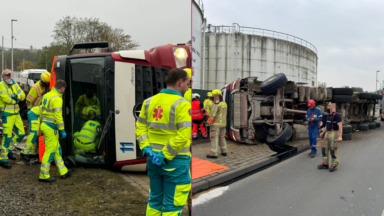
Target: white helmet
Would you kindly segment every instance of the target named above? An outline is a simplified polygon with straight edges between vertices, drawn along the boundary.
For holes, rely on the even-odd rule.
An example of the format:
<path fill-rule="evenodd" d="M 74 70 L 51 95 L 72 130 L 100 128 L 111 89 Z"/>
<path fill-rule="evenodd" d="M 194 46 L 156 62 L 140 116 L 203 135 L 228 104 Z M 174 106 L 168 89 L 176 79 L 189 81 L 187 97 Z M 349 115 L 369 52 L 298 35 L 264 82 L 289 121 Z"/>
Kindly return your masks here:
<path fill-rule="evenodd" d="M 193 95 L 192 93 L 192 98 L 195 99 L 201 98 L 200 97 L 200 95 L 196 93 L 194 93 Z"/>

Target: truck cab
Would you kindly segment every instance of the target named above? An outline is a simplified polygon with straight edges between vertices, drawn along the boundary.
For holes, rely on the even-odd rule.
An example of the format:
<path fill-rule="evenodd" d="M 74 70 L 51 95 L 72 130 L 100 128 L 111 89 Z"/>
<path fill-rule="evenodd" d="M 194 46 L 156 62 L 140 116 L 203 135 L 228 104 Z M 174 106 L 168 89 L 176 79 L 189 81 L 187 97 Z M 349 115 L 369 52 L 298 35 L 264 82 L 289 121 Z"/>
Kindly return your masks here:
<path fill-rule="evenodd" d="M 131 50 L 114 52 L 107 42 L 90 43 L 76 44 L 70 50 L 69 54 L 55 57 L 52 68 L 51 85 L 58 79 L 66 80 L 67 87 L 63 96 L 63 117 L 65 124 L 65 129 L 68 135 L 66 139 L 61 139 L 60 144 L 63 150 L 63 156 L 73 163 L 94 164 L 104 165 L 109 168 L 127 171 L 146 171 L 146 158 L 144 158 L 136 140 L 135 129 L 136 119 L 140 112 L 142 101 L 160 92 L 166 85 L 166 77 L 169 71 L 174 68 L 191 68 L 191 53 L 189 44 L 166 45 L 153 48 L 149 50 Z M 79 101 L 80 97 L 86 97 L 91 90 L 91 98 L 96 98 L 99 102 L 98 108 L 99 110 L 98 119 L 101 125 L 98 129 L 98 138 L 96 142 L 96 153 L 89 153 L 78 155 L 74 153 L 74 134 L 80 131 L 86 120 L 82 119 L 81 111 Z M 90 53 L 71 54 L 77 49 L 94 50 Z"/>

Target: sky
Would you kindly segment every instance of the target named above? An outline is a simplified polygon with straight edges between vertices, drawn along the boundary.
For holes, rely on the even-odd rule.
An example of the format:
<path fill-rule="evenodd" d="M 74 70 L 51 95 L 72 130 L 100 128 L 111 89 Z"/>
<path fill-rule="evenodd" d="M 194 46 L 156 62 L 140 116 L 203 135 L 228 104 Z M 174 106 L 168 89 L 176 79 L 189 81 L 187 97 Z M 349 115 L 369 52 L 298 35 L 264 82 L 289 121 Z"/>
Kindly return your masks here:
<path fill-rule="evenodd" d="M 0 26 L 0 37 L 5 36 L 5 47 L 11 47 L 11 19 L 17 19 L 18 21 L 14 23 L 14 35 L 16 39 L 14 43 L 14 47 L 19 48 L 27 48 L 31 45 L 38 48 L 48 45 L 53 41 L 52 35 L 52 31 L 56 22 L 65 16 L 90 17 L 100 18 L 100 21 L 106 22 L 114 27 L 118 27 L 123 29 L 125 33 L 131 35 L 133 40 L 139 42 L 140 46 L 138 49 L 143 49 L 147 50 L 153 47 L 161 45 L 170 44 L 185 43 L 191 40 L 191 0 L 115 0 L 111 1 L 99 0 L 66 0 L 61 2 L 44 0 L 18 0 L 16 1 L 1 1 Z"/>
<path fill-rule="evenodd" d="M 346 86 L 362 87 L 366 91 L 375 91 L 376 85 L 376 71 L 381 70 L 378 74 L 378 79 L 383 85 L 384 75 L 384 1 L 368 0 L 340 0 L 336 1 L 326 0 L 236 0 L 204 0 L 204 15 L 210 24 L 217 25 L 230 25 L 237 23 L 242 26 L 261 28 L 290 34 L 308 41 L 316 47 L 318 52 L 318 81 L 327 83 L 327 86 L 337 87 Z"/>

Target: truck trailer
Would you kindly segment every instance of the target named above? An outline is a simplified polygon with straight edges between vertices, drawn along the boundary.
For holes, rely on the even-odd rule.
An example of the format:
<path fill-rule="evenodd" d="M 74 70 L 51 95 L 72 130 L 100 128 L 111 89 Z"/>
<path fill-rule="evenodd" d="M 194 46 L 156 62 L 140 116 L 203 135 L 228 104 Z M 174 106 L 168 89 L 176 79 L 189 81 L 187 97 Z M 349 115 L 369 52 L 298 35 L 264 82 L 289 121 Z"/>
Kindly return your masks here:
<path fill-rule="evenodd" d="M 342 116 L 343 126 L 343 140 L 350 140 L 352 137 L 352 131 L 355 130 L 365 131 L 369 129 L 373 129 L 380 126 L 380 122 L 375 122 L 375 105 L 382 99 L 382 95 L 377 94 L 353 92 L 352 88 L 313 87 L 305 86 L 305 83 L 296 83 L 288 80 L 284 73 L 279 73 L 263 81 L 259 81 L 257 77 L 249 77 L 236 80 L 222 88 L 223 93 L 223 97 L 228 106 L 226 137 L 240 143 L 248 144 L 267 143 L 270 149 L 278 153 L 286 152 L 286 147 L 285 143 L 289 140 L 302 139 L 308 138 L 308 122 L 305 121 L 305 116 L 308 108 L 306 103 L 311 99 L 316 100 L 316 106 L 321 109 L 323 113 L 326 112 L 327 104 L 330 102 L 336 103 L 336 111 Z"/>

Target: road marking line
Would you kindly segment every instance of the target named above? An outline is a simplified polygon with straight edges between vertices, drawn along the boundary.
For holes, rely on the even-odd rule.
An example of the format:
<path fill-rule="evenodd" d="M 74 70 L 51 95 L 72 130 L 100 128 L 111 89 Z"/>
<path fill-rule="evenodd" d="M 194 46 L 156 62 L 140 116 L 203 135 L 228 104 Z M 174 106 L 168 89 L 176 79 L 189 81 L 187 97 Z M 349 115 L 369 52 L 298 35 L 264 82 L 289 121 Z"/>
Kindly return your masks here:
<path fill-rule="evenodd" d="M 192 200 L 192 207 L 194 207 L 198 205 L 203 204 L 209 201 L 210 200 L 220 196 L 230 187 L 227 186 L 225 187 L 223 187 L 212 190 L 206 193 L 201 195 L 197 198 Z"/>

